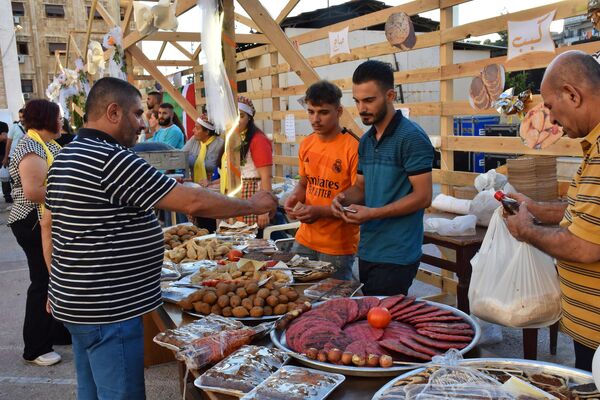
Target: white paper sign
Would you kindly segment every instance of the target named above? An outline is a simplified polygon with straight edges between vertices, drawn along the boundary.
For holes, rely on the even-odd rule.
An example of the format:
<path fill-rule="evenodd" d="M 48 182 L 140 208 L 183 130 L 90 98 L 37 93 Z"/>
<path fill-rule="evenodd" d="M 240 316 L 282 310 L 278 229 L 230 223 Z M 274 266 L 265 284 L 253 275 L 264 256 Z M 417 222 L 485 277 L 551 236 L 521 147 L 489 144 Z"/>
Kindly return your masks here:
<path fill-rule="evenodd" d="M 292 142 L 293 144 L 296 140 L 295 121 L 295 116 L 292 114 L 287 114 L 285 118 L 284 125 L 286 140 L 288 142 Z"/>
<path fill-rule="evenodd" d="M 550 25 L 554 18 L 556 10 L 540 17 L 525 21 L 508 21 L 508 53 L 507 60 L 532 52 L 555 52 L 555 46 L 550 33 Z"/>
<path fill-rule="evenodd" d="M 330 58 L 338 54 L 350 54 L 349 44 L 348 39 L 348 26 L 342 30 L 337 32 L 329 32 L 329 36 Z"/>

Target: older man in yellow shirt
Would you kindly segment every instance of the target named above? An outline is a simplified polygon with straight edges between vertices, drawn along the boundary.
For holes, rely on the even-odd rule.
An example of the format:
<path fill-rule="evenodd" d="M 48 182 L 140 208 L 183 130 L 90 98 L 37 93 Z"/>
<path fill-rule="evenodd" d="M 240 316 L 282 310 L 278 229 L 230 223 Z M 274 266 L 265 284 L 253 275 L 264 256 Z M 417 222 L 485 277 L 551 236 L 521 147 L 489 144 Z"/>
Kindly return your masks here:
<path fill-rule="evenodd" d="M 580 139 L 583 152 L 582 164 L 573 178 L 567 194 L 568 204 L 535 202 L 521 194 L 512 195 L 523 204 L 517 215 L 507 217 L 508 228 L 516 239 L 529 243 L 556 258 L 562 294 L 562 316 L 561 327 L 564 332 L 573 338 L 577 369 L 590 370 L 594 352 L 600 344 L 600 111 L 600 66 L 593 57 L 578 51 L 568 51 L 556 57 L 546 70 L 541 87 L 541 94 L 554 122 L 561 125 L 568 136 L 573 139 Z M 532 214 L 545 224 L 561 224 L 558 228 L 533 225 Z"/>

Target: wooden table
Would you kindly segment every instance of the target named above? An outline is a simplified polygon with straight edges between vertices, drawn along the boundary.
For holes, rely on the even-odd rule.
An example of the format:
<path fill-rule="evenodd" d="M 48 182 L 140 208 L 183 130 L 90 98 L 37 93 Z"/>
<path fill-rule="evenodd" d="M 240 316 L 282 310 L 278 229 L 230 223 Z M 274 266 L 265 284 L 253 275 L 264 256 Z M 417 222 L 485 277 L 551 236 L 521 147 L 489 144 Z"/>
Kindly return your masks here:
<path fill-rule="evenodd" d="M 468 293 L 472 270 L 470 261 L 477 252 L 481 245 L 487 229 L 479 226 L 476 229 L 476 234 L 471 236 L 464 236 L 456 237 L 444 236 L 434 233 L 425 233 L 424 237 L 423 244 L 432 244 L 453 250 L 456 254 L 455 261 L 425 254 L 421 257 L 421 262 L 449 271 L 456 273 L 458 281 L 456 290 L 457 302 L 457 308 L 469 315 L 469 306 Z M 457 215 L 446 213 L 438 213 L 436 214 L 426 214 L 426 218 L 432 218 L 434 217 L 451 219 Z"/>

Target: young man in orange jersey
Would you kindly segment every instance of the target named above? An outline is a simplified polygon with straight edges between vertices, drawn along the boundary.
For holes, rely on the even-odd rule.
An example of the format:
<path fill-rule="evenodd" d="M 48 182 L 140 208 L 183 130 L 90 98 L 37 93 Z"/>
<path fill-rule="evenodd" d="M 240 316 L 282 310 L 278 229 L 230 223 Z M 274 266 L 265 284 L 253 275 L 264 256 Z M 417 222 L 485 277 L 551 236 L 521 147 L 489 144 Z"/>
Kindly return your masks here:
<path fill-rule="evenodd" d="M 342 94 L 338 87 L 327 81 L 320 81 L 307 88 L 305 99 L 310 123 L 314 131 L 301 143 L 299 153 L 299 166 L 300 182 L 285 203 L 285 209 L 288 215 L 302 223 L 296 235 L 292 252 L 312 259 L 331 263 L 338 268 L 333 278 L 352 280 L 352 267 L 359 237 L 359 227 L 345 222 L 333 216 L 330 205 L 335 196 L 349 187 L 355 182 L 358 159 L 358 141 L 350 135 L 342 133 L 339 121 L 343 111 L 340 101 Z"/>

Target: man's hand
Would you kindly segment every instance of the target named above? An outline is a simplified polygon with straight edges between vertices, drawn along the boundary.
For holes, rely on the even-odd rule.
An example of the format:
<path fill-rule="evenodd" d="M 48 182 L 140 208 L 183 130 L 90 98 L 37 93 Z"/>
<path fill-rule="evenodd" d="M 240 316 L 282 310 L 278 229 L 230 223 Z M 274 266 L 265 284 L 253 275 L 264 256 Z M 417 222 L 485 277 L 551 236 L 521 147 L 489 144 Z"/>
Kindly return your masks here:
<path fill-rule="evenodd" d="M 52 312 L 50 303 L 49 298 L 47 298 L 46 305 L 46 312 L 51 315 L 52 315 Z"/>
<path fill-rule="evenodd" d="M 527 208 L 527 204 L 522 202 L 519 208 L 519 212 L 515 215 L 509 215 L 505 217 L 508 228 L 510 232 L 517 240 L 522 241 L 527 241 L 527 232 L 533 225 L 533 218 Z"/>
<path fill-rule="evenodd" d="M 266 227 L 269 224 L 270 220 L 269 213 L 265 213 L 257 216 L 257 224 L 260 229 L 262 229 Z"/>
<path fill-rule="evenodd" d="M 296 214 L 295 216 L 294 207 L 298 204 L 299 200 L 295 194 L 296 193 L 291 193 L 287 198 L 284 204 L 284 209 L 290 218 L 297 219 Z"/>
<path fill-rule="evenodd" d="M 347 207 L 357 212 L 353 212 L 345 211 L 343 213 L 342 218 L 346 223 L 359 225 L 375 218 L 374 209 L 365 206 L 353 204 Z"/>
<path fill-rule="evenodd" d="M 334 217 L 342 219 L 344 219 L 344 212 L 343 208 L 346 200 L 344 193 L 343 192 L 336 195 L 332 201 L 331 208 Z"/>
<path fill-rule="evenodd" d="M 276 197 L 270 192 L 260 190 L 256 193 L 250 198 L 248 200 L 251 205 L 253 210 L 252 214 L 260 216 L 263 214 L 267 214 L 267 217 L 270 218 L 275 215 L 277 209 L 278 201 Z"/>
<path fill-rule="evenodd" d="M 322 211 L 319 207 L 305 205 L 294 213 L 296 219 L 303 223 L 309 224 L 313 223 L 323 216 Z"/>
<path fill-rule="evenodd" d="M 2 166 L 4 167 L 8 167 L 9 162 L 8 157 L 4 157 L 2 161 Z"/>

